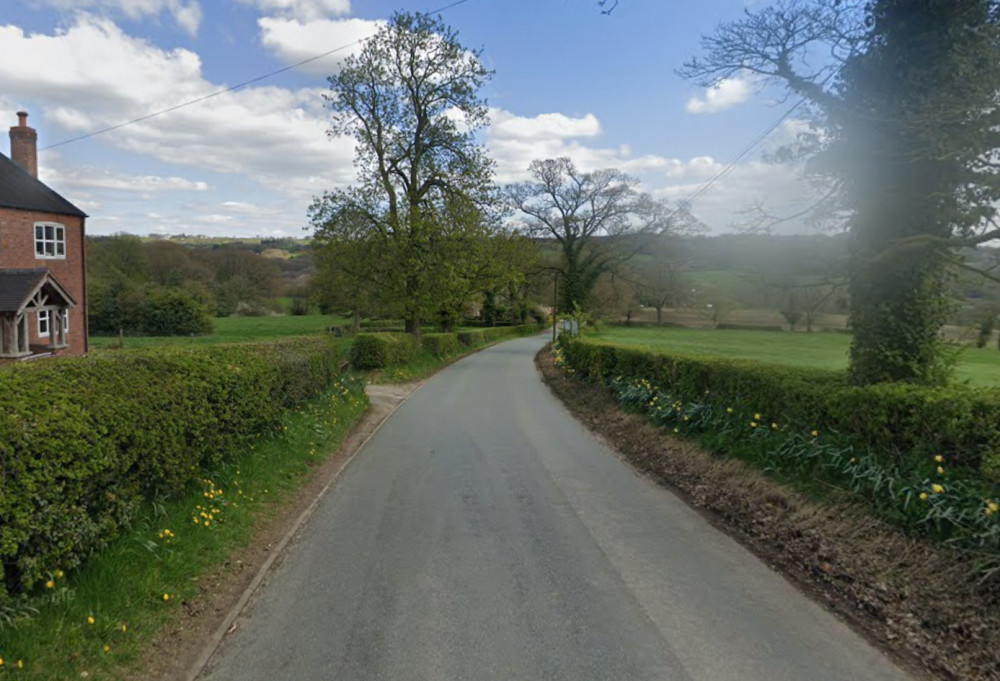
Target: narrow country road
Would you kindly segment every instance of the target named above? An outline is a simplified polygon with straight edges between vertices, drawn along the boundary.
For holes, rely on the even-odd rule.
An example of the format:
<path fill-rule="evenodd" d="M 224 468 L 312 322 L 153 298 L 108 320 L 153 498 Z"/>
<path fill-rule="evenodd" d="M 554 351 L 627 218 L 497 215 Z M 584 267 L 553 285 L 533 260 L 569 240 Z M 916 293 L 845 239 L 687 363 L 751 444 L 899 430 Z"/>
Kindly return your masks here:
<path fill-rule="evenodd" d="M 433 378 L 392 416 L 346 470 L 204 675 L 209 681 L 337 680 L 600 681 L 657 679 L 676 681 L 902 681 L 909 678 L 877 651 L 671 494 L 638 476 L 575 421 L 539 380 L 532 358 L 545 340 L 539 337 L 508 342 L 466 358 Z"/>

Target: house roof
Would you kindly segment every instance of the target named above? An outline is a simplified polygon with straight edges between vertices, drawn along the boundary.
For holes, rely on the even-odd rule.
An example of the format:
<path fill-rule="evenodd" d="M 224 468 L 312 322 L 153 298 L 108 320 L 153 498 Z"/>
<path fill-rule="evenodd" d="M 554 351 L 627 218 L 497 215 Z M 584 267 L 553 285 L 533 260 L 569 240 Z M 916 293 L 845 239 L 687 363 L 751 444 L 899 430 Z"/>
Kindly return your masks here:
<path fill-rule="evenodd" d="M 75 301 L 47 268 L 34 268 L 32 269 L 0 269 L 0 313 L 15 312 L 20 312 L 26 305 L 38 290 L 47 285 L 59 297 L 68 305 L 75 305 Z"/>
<path fill-rule="evenodd" d="M 2 153 L 0 153 L 0 207 L 86 217 L 86 214 Z"/>

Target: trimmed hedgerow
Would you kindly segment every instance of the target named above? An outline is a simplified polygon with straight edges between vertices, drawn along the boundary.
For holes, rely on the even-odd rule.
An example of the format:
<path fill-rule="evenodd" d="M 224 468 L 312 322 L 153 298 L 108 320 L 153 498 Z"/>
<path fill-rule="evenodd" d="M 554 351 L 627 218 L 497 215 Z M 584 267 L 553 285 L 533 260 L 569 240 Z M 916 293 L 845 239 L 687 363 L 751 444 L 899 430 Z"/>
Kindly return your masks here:
<path fill-rule="evenodd" d="M 981 453 L 998 427 L 998 396 L 994 391 L 918 388 L 907 386 L 848 387 L 835 373 L 701 357 L 668 356 L 644 350 L 562 338 L 554 350 L 555 364 L 569 373 L 609 388 L 624 408 L 645 414 L 650 420 L 679 434 L 696 436 L 708 449 L 745 460 L 773 475 L 805 485 L 850 492 L 886 518 L 916 533 L 948 541 L 959 547 L 990 555 L 979 565 L 984 574 L 1000 576 L 1000 484 L 981 473 L 986 458 Z"/>
<path fill-rule="evenodd" d="M 925 459 L 942 453 L 955 465 L 990 475 L 1000 474 L 997 458 L 1000 447 L 1000 391 L 961 387 L 935 388 L 904 384 L 888 384 L 851 388 L 840 372 L 771 365 L 753 361 L 665 354 L 586 340 L 562 341 L 566 362 L 580 375 L 593 379 L 614 376 L 645 378 L 688 399 L 708 393 L 711 402 L 742 406 L 748 412 L 764 414 L 763 419 L 795 423 L 811 430 L 834 431 L 850 439 L 856 446 L 868 448 L 892 465 L 914 458 Z"/>
<path fill-rule="evenodd" d="M 438 358 L 443 358 L 457 354 L 461 351 L 458 335 L 454 333 L 433 333 L 423 335 L 421 340 L 423 349 L 432 355 Z"/>
<path fill-rule="evenodd" d="M 412 358 L 416 351 L 414 340 L 411 335 L 399 333 L 360 333 L 355 338 L 351 348 L 350 359 L 351 363 L 355 368 L 363 370 L 383 368 L 391 365 L 404 363 Z"/>
<path fill-rule="evenodd" d="M 283 411 L 320 393 L 336 379 L 338 350 L 327 338 L 181 349 L 165 348 L 118 352 L 111 356 L 61 359 L 5 367 L 0 373 L 0 589 L 0 604 L 11 593 L 29 589 L 54 571 L 71 569 L 116 536 L 142 502 L 179 492 L 202 470 L 212 468 L 242 448 L 248 439 L 275 424 Z"/>

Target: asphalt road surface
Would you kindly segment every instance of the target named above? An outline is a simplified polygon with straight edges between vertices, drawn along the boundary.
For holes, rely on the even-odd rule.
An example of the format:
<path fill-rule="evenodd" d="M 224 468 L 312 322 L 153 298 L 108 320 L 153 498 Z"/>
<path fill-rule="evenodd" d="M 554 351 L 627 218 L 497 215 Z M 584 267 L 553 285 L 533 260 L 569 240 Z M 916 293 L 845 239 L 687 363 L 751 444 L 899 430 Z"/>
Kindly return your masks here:
<path fill-rule="evenodd" d="M 579 425 L 541 383 L 532 360 L 544 337 L 510 341 L 466 358 L 434 377 L 393 415 L 345 471 L 231 637 L 223 645 L 206 676 L 210 681 L 335 680 L 603 681 L 653 679 L 676 681 L 901 681 L 909 678 L 859 637 L 670 493 L 641 478 Z"/>

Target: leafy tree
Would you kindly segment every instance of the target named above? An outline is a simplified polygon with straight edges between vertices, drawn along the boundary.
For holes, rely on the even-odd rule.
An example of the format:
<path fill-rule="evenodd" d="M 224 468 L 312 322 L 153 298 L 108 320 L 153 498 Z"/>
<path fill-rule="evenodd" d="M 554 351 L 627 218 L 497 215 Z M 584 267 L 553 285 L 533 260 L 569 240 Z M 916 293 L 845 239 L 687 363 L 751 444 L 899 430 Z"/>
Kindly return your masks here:
<path fill-rule="evenodd" d="M 656 239 L 645 253 L 646 258 L 635 265 L 633 269 L 640 299 L 645 305 L 655 308 L 657 315 L 657 325 L 663 325 L 663 309 L 667 307 L 679 307 L 686 299 L 690 286 L 684 272 L 689 268 L 690 253 L 679 240 L 667 237 Z"/>
<path fill-rule="evenodd" d="M 468 218 L 473 213 L 485 214 L 493 202 L 492 164 L 474 136 L 487 122 L 487 107 L 479 92 L 491 74 L 480 62 L 480 52 L 467 50 L 458 40 L 457 33 L 439 19 L 426 14 L 398 12 L 367 42 L 359 54 L 349 57 L 340 71 L 329 78 L 331 93 L 325 97 L 327 106 L 334 114 L 330 134 L 355 137 L 358 183 L 348 189 L 329 192 L 311 206 L 311 219 L 319 240 L 342 245 L 353 241 L 376 255 L 375 276 L 401 310 L 408 331 L 419 336 L 421 319 L 439 311 L 443 293 L 447 296 L 459 274 L 441 256 L 468 236 L 481 234 L 492 221 Z"/>
<path fill-rule="evenodd" d="M 668 231 L 671 227 L 665 206 L 637 190 L 638 180 L 616 169 L 582 172 L 567 158 L 532 161 L 528 169 L 532 179 L 509 187 L 507 193 L 509 204 L 525 217 L 528 233 L 538 239 L 554 239 L 558 244 L 562 260 L 557 269 L 561 273 L 559 311 L 570 312 L 577 306 L 586 307 L 589 296 L 601 275 L 628 260 L 640 250 L 648 236 Z"/>
<path fill-rule="evenodd" d="M 744 19 L 724 24 L 704 40 L 705 57 L 691 60 L 680 73 L 708 84 L 746 72 L 766 81 L 781 83 L 809 104 L 817 130 L 803 147 L 815 154 L 810 168 L 835 178 L 836 199 L 848 211 L 852 342 L 850 376 L 856 385 L 885 381 L 940 382 L 949 369 L 939 332 L 952 310 L 948 282 L 950 266 L 966 267 L 956 250 L 1000 237 L 994 221 L 1000 188 L 996 150 L 1000 144 L 1000 63 L 997 1 L 993 0 L 872 0 L 868 1 L 782 0 L 769 7 L 746 12 Z"/>

